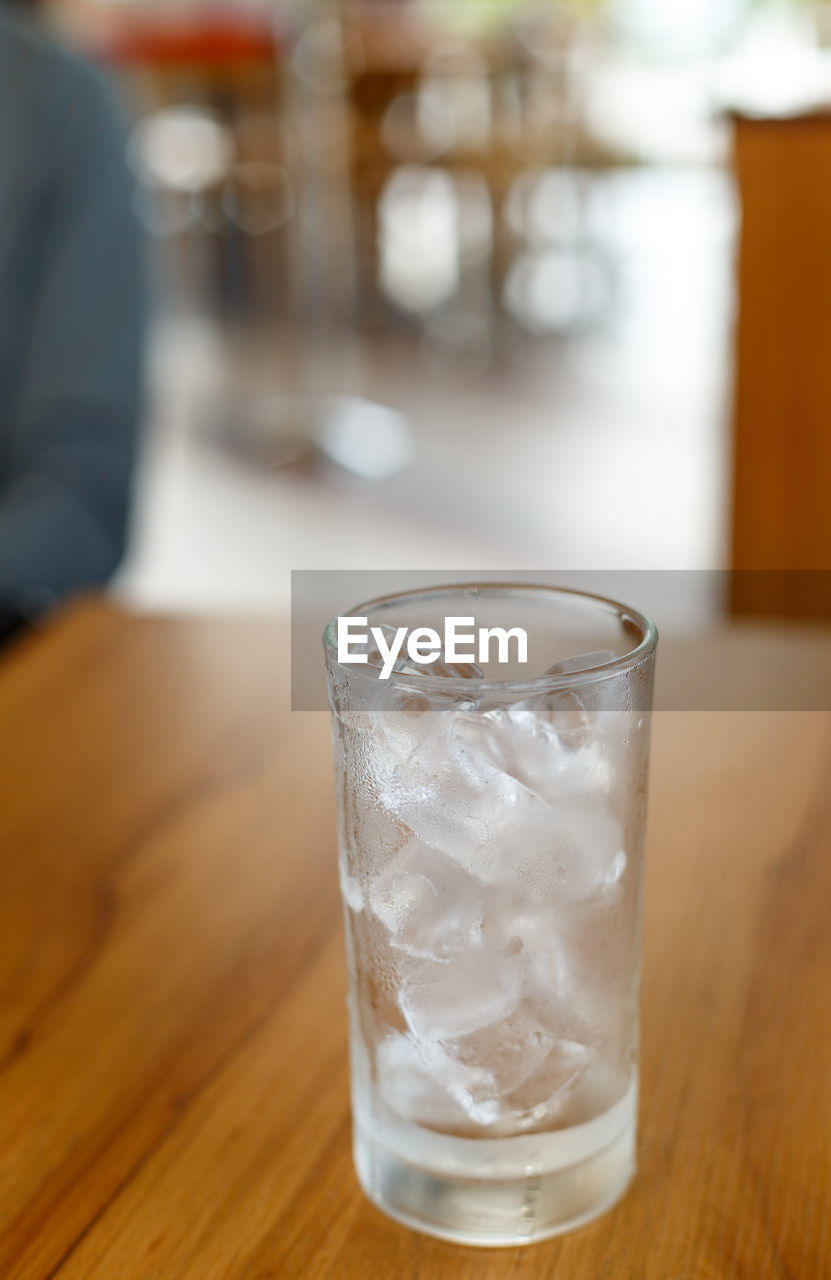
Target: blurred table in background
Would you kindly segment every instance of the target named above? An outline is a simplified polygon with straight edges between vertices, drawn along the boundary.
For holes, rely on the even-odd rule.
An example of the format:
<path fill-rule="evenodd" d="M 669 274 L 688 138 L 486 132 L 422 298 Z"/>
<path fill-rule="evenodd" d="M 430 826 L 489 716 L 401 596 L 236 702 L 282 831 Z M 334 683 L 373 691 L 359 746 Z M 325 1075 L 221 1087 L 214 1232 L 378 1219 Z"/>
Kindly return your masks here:
<path fill-rule="evenodd" d="M 0 1274 L 7 1280 L 245 1280 L 410 1276 L 411 1280 L 600 1277 L 820 1277 L 831 1272 L 831 1037 L 829 900 L 831 896 L 831 713 L 672 713 L 655 715 L 646 901 L 640 1173 L 618 1208 L 568 1237 L 516 1251 L 471 1251 L 416 1235 L 382 1217 L 359 1193 L 350 1159 L 344 979 L 327 716 L 288 712 L 289 627 L 268 620 L 135 618 L 87 601 L 4 655 L 0 667 L 0 715 L 6 744 L 0 849 Z M 803 642 L 795 631 L 777 659 L 799 665 Z"/>
<path fill-rule="evenodd" d="M 831 108 L 778 117 L 737 115 L 734 120 L 734 154 L 741 206 L 733 434 L 733 486 L 732 563 L 736 569 L 799 570 L 831 569 L 831 379 L 828 360 L 831 349 Z M 809 580 L 784 574 L 737 575 L 736 612 L 831 615 L 827 597 L 812 597 Z"/>
<path fill-rule="evenodd" d="M 607 265 L 597 243 L 589 206 L 593 172 L 629 157 L 603 140 L 588 119 L 586 99 L 599 30 L 589 11 L 525 0 L 506 5 L 440 6 L 425 0 L 344 0 L 344 4 L 291 7 L 253 3 L 101 8 L 83 43 L 125 83 L 137 118 L 154 117 L 165 147 L 152 146 L 161 163 L 145 163 L 146 148 L 130 150 L 146 197 L 141 206 L 152 234 L 162 239 L 201 238 L 217 258 L 226 253 L 228 238 L 242 231 L 238 257 L 250 256 L 254 236 L 273 252 L 267 233 L 285 225 L 298 275 L 290 290 L 271 280 L 271 305 L 258 313 L 305 326 L 309 341 L 323 324 L 358 342 L 362 333 L 391 327 L 461 355 L 462 365 L 490 363 L 496 329 L 542 335 L 572 332 L 597 323 L 610 290 Z M 222 194 L 229 172 L 244 156 L 243 126 L 252 114 L 282 133 L 279 159 L 293 191 L 288 203 L 282 185 L 266 194 L 285 217 L 237 219 L 234 198 Z M 255 292 L 266 254 L 254 252 L 259 260 L 238 293 Z M 170 129 L 172 114 L 185 110 L 193 127 Z M 177 219 L 163 209 L 183 194 Z M 275 164 L 274 156 L 257 154 L 254 163 Z M 189 293 L 199 303 L 199 280 L 193 280 Z M 207 150 L 223 158 L 206 165 Z"/>

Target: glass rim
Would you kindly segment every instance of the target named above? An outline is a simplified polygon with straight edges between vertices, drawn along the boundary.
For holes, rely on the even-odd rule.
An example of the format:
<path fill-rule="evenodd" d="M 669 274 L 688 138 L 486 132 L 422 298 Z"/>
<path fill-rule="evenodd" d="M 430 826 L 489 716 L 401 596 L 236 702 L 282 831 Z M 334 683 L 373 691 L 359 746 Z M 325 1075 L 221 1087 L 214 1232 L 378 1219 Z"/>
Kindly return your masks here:
<path fill-rule="evenodd" d="M 368 616 L 371 610 L 412 601 L 464 595 L 517 596 L 529 598 L 569 598 L 594 604 L 613 611 L 622 622 L 636 625 L 641 635 L 636 645 L 612 660 L 573 672 L 516 679 L 504 679 L 437 676 L 426 672 L 392 673 L 384 683 L 384 687 L 429 693 L 457 693 L 462 695 L 474 689 L 479 693 L 528 695 L 572 689 L 610 679 L 639 666 L 653 656 L 658 642 L 658 628 L 644 613 L 613 598 L 572 588 L 530 583 L 472 581 L 463 583 L 420 588 L 405 592 L 392 592 L 361 603 L 330 619 L 325 626 L 322 637 L 324 650 L 333 667 L 354 677 L 369 679 L 364 664 L 354 667 L 340 662 L 337 657 L 336 626 L 338 617 Z"/>

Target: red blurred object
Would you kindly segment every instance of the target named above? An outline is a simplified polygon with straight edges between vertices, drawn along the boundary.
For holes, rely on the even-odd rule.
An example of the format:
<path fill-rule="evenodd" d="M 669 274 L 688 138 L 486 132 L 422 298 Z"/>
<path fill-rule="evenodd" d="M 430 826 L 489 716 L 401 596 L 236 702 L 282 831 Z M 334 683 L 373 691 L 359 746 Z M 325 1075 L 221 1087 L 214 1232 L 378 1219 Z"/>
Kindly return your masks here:
<path fill-rule="evenodd" d="M 123 14 L 109 31 L 97 43 L 96 54 L 101 60 L 121 66 L 141 65 L 150 67 L 181 66 L 207 67 L 231 64 L 271 62 L 281 54 L 285 44 L 285 36 L 271 8 L 227 4 L 220 6 L 178 8 L 175 12 L 146 10 L 134 15 Z"/>

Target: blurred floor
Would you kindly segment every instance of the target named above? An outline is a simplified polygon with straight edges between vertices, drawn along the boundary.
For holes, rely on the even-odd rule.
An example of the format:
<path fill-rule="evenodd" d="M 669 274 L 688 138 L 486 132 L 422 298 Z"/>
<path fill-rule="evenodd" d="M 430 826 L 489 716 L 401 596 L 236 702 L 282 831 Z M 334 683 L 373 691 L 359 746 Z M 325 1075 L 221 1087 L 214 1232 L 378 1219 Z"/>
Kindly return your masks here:
<path fill-rule="evenodd" d="M 363 394 L 407 411 L 416 449 L 411 467 L 384 482 L 360 480 L 332 466 L 316 470 L 259 468 L 217 445 L 207 427 L 229 384 L 229 355 L 218 328 L 206 319 L 164 320 L 155 333 L 153 366 L 154 404 L 138 498 L 133 552 L 115 587 L 121 598 L 142 609 L 287 609 L 292 568 L 536 569 L 707 568 L 724 565 L 728 366 L 732 303 L 733 198 L 728 176 L 713 170 L 628 170 L 600 180 L 613 291 L 602 323 L 580 337 L 523 339 L 506 367 L 463 381 L 435 360 L 417 361 L 410 350 L 379 340 L 363 371 Z M 252 387 L 269 385 L 268 351 L 261 358 L 252 343 Z"/>

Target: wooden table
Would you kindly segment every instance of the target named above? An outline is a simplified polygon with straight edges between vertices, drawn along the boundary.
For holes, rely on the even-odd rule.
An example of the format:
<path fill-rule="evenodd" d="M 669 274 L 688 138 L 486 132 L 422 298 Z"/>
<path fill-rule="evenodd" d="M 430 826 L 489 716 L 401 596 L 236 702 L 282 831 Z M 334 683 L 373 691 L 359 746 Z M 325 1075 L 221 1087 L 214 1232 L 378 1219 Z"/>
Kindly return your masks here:
<path fill-rule="evenodd" d="M 286 633 L 274 622 L 133 619 L 94 602 L 76 609 L 0 661 L 0 717 L 4 744 L 0 893 L 0 1274 L 3 1280 L 257 1280 L 272 1278 L 623 1280 L 820 1280 L 831 1275 L 831 718 L 828 713 L 660 713 L 655 718 L 646 915 L 640 1173 L 617 1209 L 570 1236 L 521 1250 L 468 1250 L 418 1236 L 384 1218 L 359 1193 L 350 1158 L 344 994 L 327 717 L 288 712 Z"/>

